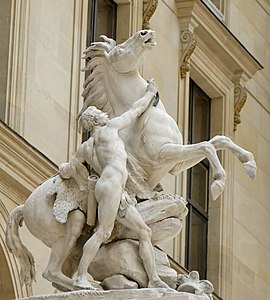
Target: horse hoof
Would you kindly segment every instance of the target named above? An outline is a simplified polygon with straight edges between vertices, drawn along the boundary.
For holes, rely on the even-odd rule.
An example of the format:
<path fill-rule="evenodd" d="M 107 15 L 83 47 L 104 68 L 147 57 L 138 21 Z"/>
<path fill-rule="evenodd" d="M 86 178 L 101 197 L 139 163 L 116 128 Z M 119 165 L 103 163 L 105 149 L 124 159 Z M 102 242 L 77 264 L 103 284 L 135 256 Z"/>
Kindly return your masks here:
<path fill-rule="evenodd" d="M 256 172 L 257 168 L 256 163 L 254 159 L 251 160 L 243 164 L 244 169 L 245 171 L 252 180 L 254 180 L 256 176 Z"/>
<path fill-rule="evenodd" d="M 52 282 L 52 286 L 56 289 L 61 292 L 67 292 L 72 291 L 75 289 L 71 287 L 70 289 L 69 287 L 69 289 L 57 283 Z"/>
<path fill-rule="evenodd" d="M 225 186 L 225 181 L 223 180 L 217 179 L 219 180 L 215 180 L 212 184 L 211 187 L 211 191 L 212 199 L 215 200 L 219 197 L 224 190 Z"/>

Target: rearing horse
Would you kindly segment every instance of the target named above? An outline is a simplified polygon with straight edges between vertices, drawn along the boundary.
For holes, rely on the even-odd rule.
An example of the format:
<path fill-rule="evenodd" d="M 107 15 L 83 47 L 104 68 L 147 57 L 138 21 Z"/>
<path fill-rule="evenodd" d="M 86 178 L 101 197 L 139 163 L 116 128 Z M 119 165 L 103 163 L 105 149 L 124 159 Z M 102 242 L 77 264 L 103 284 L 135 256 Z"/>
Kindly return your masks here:
<path fill-rule="evenodd" d="M 205 158 L 209 159 L 213 172 L 214 181 L 211 186 L 212 198 L 216 199 L 224 189 L 226 174 L 217 157 L 216 150 L 227 148 L 231 150 L 244 165 L 245 170 L 252 179 L 256 175 L 256 165 L 252 154 L 236 145 L 228 138 L 224 136 L 216 136 L 209 141 L 191 145 L 183 145 L 182 136 L 175 122 L 168 114 L 160 101 L 157 105 L 149 108 L 140 118 L 137 124 L 121 132 L 129 158 L 130 177 L 134 176 L 131 187 L 137 186 L 139 192 L 148 186 L 148 191 L 153 191 L 166 173 L 176 174 L 189 168 Z M 43 183 L 30 195 L 25 204 L 14 209 L 9 218 L 7 226 L 6 237 L 7 247 L 19 258 L 22 268 L 21 275 L 22 283 L 31 284 L 34 279 L 35 274 L 32 255 L 22 243 L 19 236 L 18 228 L 24 220 L 30 232 L 36 237 L 52 249 L 48 265 L 42 276 L 50 281 L 67 289 L 73 289 L 72 275 L 76 272 L 80 252 L 87 237 L 81 235 L 85 220 L 85 215 L 78 207 L 68 213 L 66 223 L 59 223 L 53 215 L 53 208 L 56 198 L 56 187 L 65 185 L 58 174 Z M 84 106 L 80 114 L 90 105 L 94 105 L 98 108 L 108 113 L 111 117 L 120 115 L 131 107 L 132 103 L 144 95 L 148 84 L 140 75 L 138 70 L 145 50 L 154 47 L 154 32 L 150 30 L 144 30 L 138 32 L 124 43 L 116 46 L 115 41 L 103 36 L 104 42 L 93 43 L 85 52 L 85 58 L 91 58 L 85 69 L 91 71 L 84 84 L 84 95 L 86 99 Z M 165 234 L 156 233 L 157 241 L 165 236 L 171 236 L 176 233 L 170 229 L 168 233 L 165 227 Z M 78 186 L 71 182 L 66 181 L 68 191 L 78 190 Z M 73 199 L 74 193 L 70 192 L 65 195 Z M 183 204 L 178 208 L 186 209 Z M 162 220 L 165 215 L 161 212 Z M 81 202 L 86 203 L 86 198 Z M 156 206 L 156 200 L 152 201 Z"/>
<path fill-rule="evenodd" d="M 147 173 L 146 181 L 151 189 L 155 188 L 163 177 L 168 173 L 175 175 L 193 166 L 207 157 L 212 168 L 213 180 L 211 187 L 211 193 L 214 200 L 221 194 L 225 186 L 226 174 L 217 156 L 216 150 L 229 148 L 244 165 L 244 169 L 253 180 L 256 174 L 256 164 L 252 154 L 238 146 L 225 136 L 215 136 L 211 140 L 189 145 L 183 145 L 183 139 L 175 121 L 166 111 L 160 100 L 157 105 L 149 108 L 141 117 L 138 123 L 122 131 L 121 136 L 125 144 L 127 152 L 137 160 L 139 166 Z M 85 99 L 84 105 L 79 115 L 91 104 L 108 113 L 111 117 L 120 115 L 131 107 L 132 103 L 144 95 L 147 87 L 147 82 L 140 76 L 139 69 L 145 51 L 155 46 L 154 37 L 155 33 L 151 30 L 141 30 L 122 44 L 116 45 L 115 41 L 104 36 L 100 37 L 105 41 L 93 43 L 84 53 L 84 59 L 90 59 L 83 71 L 92 71 L 85 81 L 83 95 Z"/>

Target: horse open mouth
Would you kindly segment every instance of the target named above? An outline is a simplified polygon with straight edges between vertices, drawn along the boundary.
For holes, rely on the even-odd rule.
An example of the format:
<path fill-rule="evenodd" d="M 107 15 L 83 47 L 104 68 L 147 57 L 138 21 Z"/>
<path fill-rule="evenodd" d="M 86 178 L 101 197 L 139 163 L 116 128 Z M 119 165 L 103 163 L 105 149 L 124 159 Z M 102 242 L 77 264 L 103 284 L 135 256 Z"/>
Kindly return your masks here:
<path fill-rule="evenodd" d="M 153 37 L 148 38 L 146 41 L 144 41 L 145 46 L 146 45 L 154 45 L 152 46 L 156 45 L 156 42 L 155 42 Z"/>

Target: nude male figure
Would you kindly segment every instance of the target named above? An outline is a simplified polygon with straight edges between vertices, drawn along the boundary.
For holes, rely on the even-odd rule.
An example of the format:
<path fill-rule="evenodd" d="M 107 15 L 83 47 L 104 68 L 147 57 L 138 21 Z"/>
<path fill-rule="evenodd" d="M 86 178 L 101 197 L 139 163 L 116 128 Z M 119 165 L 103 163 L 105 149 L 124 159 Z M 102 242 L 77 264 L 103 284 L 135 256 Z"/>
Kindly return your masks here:
<path fill-rule="evenodd" d="M 109 120 L 107 115 L 94 107 L 89 107 L 83 114 L 80 121 L 85 128 L 92 131 L 92 136 L 85 142 L 81 145 L 73 157 L 73 161 L 79 165 L 86 162 L 90 164 L 100 176 L 95 188 L 95 196 L 98 203 L 98 226 L 96 231 L 90 239 L 85 244 L 83 250 L 83 254 L 79 264 L 77 277 L 74 283 L 74 286 L 87 289 L 95 289 L 86 278 L 87 271 L 88 267 L 98 251 L 100 247 L 111 235 L 116 219 L 139 234 L 139 254 L 142 260 L 149 279 L 148 287 L 161 287 L 170 288 L 159 277 L 156 270 L 153 248 L 151 241 L 151 231 L 145 223 L 135 207 L 127 203 L 127 208 L 124 217 L 117 216 L 121 199 L 122 196 L 128 201 L 129 196 L 124 190 L 128 175 L 126 167 L 127 155 L 124 144 L 119 135 L 120 130 L 130 125 L 146 110 L 157 91 L 157 87 L 153 81 L 150 81 L 146 94 L 132 105 L 131 109 L 120 116 Z M 72 174 L 77 173 L 75 178 L 81 189 L 84 189 L 83 182 L 84 172 L 78 174 L 80 167 Z M 67 178 L 70 176 L 68 168 L 61 172 L 67 174 L 63 176 Z M 83 166 L 80 170 L 84 171 Z"/>

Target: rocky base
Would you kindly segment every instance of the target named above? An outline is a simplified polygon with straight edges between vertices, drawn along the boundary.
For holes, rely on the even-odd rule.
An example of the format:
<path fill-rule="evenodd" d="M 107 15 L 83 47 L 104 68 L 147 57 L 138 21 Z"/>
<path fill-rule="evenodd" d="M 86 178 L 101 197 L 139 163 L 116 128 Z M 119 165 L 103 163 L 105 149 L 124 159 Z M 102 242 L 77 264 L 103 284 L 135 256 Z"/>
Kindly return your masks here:
<path fill-rule="evenodd" d="M 47 295 L 33 296 L 26 298 L 21 298 L 24 300 L 38 300 L 42 299 L 59 300 L 65 299 L 72 300 L 98 300 L 102 299 L 115 300 L 136 300 L 140 299 L 149 300 L 159 299 L 162 298 L 162 300 L 209 300 L 209 298 L 205 296 L 199 296 L 187 293 L 180 293 L 172 290 L 162 289 L 154 289 L 147 288 L 143 289 L 136 289 L 122 290 L 100 291 L 87 291 L 85 290 L 70 292 L 54 294 Z"/>
<path fill-rule="evenodd" d="M 147 288 L 148 282 L 148 278 L 141 260 L 139 256 L 139 242 L 129 239 L 110 243 L 101 247 L 91 264 L 90 263 L 89 272 L 97 281 L 103 282 L 101 284 L 104 288 L 109 290 L 116 289 L 128 288 L 133 289 L 139 286 L 141 288 Z M 172 288 L 176 288 L 177 275 L 176 271 L 171 268 L 166 253 L 154 247 L 156 266 L 158 274 L 162 280 Z M 122 275 L 124 276 L 117 276 Z"/>

